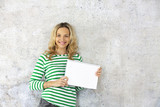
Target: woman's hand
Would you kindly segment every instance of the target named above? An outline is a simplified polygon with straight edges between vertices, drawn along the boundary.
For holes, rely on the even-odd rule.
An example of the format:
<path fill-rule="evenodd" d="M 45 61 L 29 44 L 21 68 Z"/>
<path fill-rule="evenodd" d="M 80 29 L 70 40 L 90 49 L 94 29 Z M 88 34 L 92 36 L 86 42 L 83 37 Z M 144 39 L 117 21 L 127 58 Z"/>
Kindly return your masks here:
<path fill-rule="evenodd" d="M 96 76 L 100 77 L 102 69 L 101 67 L 97 70 L 96 75 Z"/>
<path fill-rule="evenodd" d="M 65 76 L 63 77 L 62 77 L 59 79 L 55 81 L 51 81 L 45 82 L 43 86 L 44 88 L 45 89 L 49 87 L 53 87 L 51 86 L 57 87 L 61 87 L 68 86 L 68 78 L 69 77 Z"/>
<path fill-rule="evenodd" d="M 65 76 L 63 77 L 62 77 L 54 82 L 53 86 L 57 87 L 61 87 L 68 86 L 68 78 L 69 77 Z"/>

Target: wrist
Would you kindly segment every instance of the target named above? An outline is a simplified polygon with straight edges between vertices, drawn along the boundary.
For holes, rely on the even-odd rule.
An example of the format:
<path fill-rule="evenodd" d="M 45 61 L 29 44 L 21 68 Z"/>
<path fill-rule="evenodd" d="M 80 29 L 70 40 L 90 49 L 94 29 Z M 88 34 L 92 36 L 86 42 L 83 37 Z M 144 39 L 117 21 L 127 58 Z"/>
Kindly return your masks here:
<path fill-rule="evenodd" d="M 44 86 L 43 84 L 44 89 L 51 87 L 52 85 L 50 81 L 44 82 Z"/>

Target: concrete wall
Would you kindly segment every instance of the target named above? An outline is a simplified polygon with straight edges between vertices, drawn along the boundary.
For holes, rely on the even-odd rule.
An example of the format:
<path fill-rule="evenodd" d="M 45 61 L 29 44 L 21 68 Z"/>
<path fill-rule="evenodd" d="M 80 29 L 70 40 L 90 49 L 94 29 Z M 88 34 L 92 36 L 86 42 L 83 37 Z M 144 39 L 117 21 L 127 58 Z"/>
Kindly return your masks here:
<path fill-rule="evenodd" d="M 94 90 L 85 89 L 78 94 L 78 106 L 81 107 L 160 107 L 160 31 L 160 0 L 62 0 L 64 1 L 56 0 L 0 0 L 0 74 L 0 107 L 36 107 L 39 103 L 41 91 L 37 91 L 33 92 L 28 90 L 28 83 L 37 59 L 42 52 L 47 49 L 49 39 L 52 28 L 59 22 L 68 22 L 74 26 L 77 34 L 80 50 L 84 62 L 102 65 L 103 71 L 102 76 L 99 78 L 98 89 Z"/>

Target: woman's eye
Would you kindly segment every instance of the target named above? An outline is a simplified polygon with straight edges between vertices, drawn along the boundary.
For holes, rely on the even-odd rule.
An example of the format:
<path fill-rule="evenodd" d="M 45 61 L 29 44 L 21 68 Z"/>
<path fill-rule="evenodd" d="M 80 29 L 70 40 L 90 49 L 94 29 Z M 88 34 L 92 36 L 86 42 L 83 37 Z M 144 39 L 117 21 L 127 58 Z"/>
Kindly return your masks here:
<path fill-rule="evenodd" d="M 69 37 L 69 35 L 65 35 L 65 37 Z"/>
<path fill-rule="evenodd" d="M 57 37 L 60 37 L 60 35 L 57 35 Z"/>

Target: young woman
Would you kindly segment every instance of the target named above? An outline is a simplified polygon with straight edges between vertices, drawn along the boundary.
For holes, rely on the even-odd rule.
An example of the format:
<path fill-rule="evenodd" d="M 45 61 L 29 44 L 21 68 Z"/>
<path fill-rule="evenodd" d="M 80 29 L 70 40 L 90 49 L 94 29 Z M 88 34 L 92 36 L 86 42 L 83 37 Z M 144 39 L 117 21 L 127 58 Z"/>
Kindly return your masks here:
<path fill-rule="evenodd" d="M 49 44 L 49 50 L 42 54 L 39 58 L 36 64 L 32 75 L 30 79 L 29 86 L 30 90 L 43 90 L 39 107 L 66 107 L 75 107 L 76 105 L 76 92 L 80 90 L 84 88 L 80 87 L 69 87 L 67 81 L 68 81 L 68 77 L 64 76 L 65 72 L 66 65 L 67 59 L 82 61 L 82 57 L 77 53 L 77 49 L 78 49 L 76 36 L 71 25 L 65 22 L 66 23 L 61 23 L 55 26 L 51 35 L 51 38 Z M 100 76 L 101 74 L 101 68 L 99 68 L 96 73 L 95 75 Z M 44 74 L 45 80 L 46 81 L 42 81 L 42 77 Z"/>

